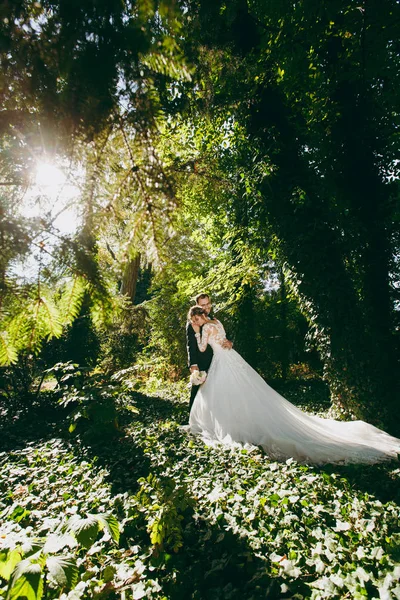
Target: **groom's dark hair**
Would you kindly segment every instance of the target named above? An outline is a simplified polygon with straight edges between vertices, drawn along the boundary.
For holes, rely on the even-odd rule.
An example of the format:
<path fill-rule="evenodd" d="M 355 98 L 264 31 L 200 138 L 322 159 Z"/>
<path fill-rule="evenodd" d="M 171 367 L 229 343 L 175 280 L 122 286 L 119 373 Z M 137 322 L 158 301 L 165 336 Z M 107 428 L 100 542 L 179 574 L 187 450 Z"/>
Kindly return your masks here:
<path fill-rule="evenodd" d="M 196 304 L 198 304 L 199 300 L 202 300 L 208 298 L 210 301 L 210 297 L 209 294 L 205 293 L 199 293 L 195 298 Z"/>

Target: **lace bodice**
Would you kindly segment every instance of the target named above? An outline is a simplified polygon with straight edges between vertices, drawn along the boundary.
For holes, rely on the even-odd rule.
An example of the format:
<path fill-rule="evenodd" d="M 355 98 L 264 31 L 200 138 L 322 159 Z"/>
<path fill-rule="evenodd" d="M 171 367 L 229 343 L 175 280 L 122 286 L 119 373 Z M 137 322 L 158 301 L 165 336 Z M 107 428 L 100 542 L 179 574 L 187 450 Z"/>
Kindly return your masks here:
<path fill-rule="evenodd" d="M 203 352 L 206 350 L 208 343 L 215 350 L 221 349 L 223 341 L 226 339 L 226 334 L 223 326 L 221 322 L 217 321 L 216 323 L 207 323 L 203 326 L 201 336 L 200 334 L 196 334 L 197 343 L 200 351 Z"/>

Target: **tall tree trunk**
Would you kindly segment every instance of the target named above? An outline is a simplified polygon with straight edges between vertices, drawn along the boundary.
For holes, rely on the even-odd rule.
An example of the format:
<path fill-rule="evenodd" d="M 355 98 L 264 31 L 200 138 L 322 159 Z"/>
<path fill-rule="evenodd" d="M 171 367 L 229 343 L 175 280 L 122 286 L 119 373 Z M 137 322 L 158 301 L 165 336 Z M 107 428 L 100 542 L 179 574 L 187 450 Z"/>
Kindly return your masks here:
<path fill-rule="evenodd" d="M 132 304 L 134 304 L 136 292 L 137 283 L 139 274 L 140 262 L 140 253 L 139 253 L 132 259 L 126 264 L 123 277 L 120 291 L 121 295 L 127 296 L 130 300 Z"/>

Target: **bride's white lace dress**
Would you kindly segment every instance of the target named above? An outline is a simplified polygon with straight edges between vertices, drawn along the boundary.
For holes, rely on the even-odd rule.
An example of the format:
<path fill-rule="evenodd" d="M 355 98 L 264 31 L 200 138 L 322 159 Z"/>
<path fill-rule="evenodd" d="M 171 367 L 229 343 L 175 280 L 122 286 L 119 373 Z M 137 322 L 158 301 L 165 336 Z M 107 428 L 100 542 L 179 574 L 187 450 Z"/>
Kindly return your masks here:
<path fill-rule="evenodd" d="M 222 348 L 221 344 L 225 337 L 225 332 L 221 322 L 203 325 L 202 336 L 197 337 L 199 348 L 203 352 L 208 343 L 212 346 L 214 354 L 206 382 L 199 389 L 190 413 L 189 428 L 192 433 L 199 434 L 210 443 L 220 442 L 230 444 L 234 442 L 262 446 L 268 455 L 275 459 L 285 459 L 292 457 L 297 461 L 315 464 L 334 463 L 373 463 L 397 458 L 400 448 L 400 440 L 363 421 L 342 422 L 309 415 L 298 409 L 270 387 L 246 361 L 235 351 Z"/>

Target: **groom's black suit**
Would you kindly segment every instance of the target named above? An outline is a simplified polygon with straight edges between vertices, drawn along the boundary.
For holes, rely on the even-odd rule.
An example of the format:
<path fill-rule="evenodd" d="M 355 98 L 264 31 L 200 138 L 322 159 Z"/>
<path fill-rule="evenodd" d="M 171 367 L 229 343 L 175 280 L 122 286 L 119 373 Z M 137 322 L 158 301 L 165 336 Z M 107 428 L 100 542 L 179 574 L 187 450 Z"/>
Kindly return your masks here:
<path fill-rule="evenodd" d="M 186 334 L 188 358 L 188 366 L 197 365 L 200 371 L 208 371 L 213 357 L 213 350 L 209 344 L 203 353 L 199 350 L 194 330 L 191 323 L 188 321 L 186 328 Z M 196 395 L 200 386 L 196 386 L 192 385 L 191 389 L 189 411 L 190 411 Z M 202 325 L 200 328 L 200 332 L 202 332 Z"/>

